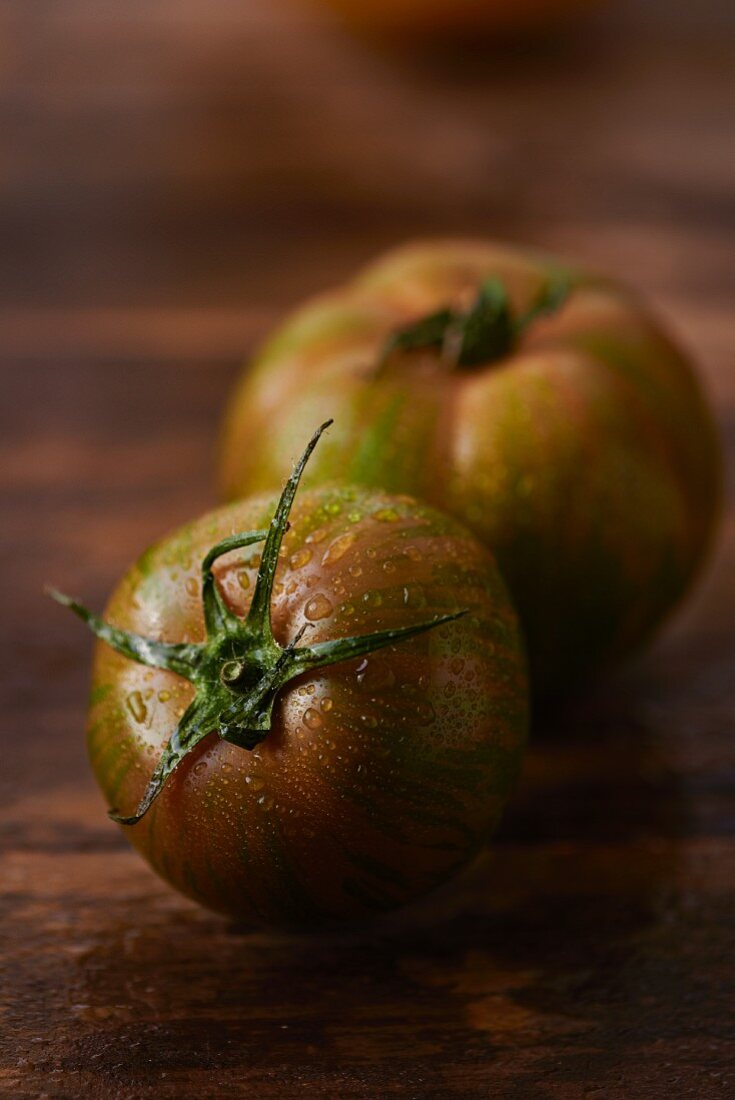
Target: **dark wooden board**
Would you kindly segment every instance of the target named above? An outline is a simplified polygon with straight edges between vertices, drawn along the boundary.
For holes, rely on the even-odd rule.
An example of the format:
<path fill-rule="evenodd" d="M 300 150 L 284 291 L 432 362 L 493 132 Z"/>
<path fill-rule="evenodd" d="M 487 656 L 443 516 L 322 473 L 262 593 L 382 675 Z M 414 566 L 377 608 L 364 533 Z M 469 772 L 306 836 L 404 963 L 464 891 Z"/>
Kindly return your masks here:
<path fill-rule="evenodd" d="M 725 1097 L 735 1095 L 735 537 L 732 493 L 717 553 L 706 578 L 651 651 L 558 715 L 539 719 L 518 794 L 489 857 L 452 890 L 408 915 L 340 937 L 286 938 L 236 928 L 175 896 L 147 870 L 108 821 L 85 762 L 82 734 L 90 645 L 82 630 L 41 595 L 48 579 L 100 606 L 119 573 L 154 537 L 214 503 L 210 464 L 219 412 L 243 354 L 291 302 L 341 277 L 385 245 L 424 233 L 478 233 L 560 249 L 634 280 L 696 353 L 718 409 L 731 470 L 735 445 L 735 232 L 733 21 L 727 5 L 648 5 L 604 13 L 570 38 L 456 59 L 381 54 L 287 7 L 225 0 L 65 0 L 64 5 L 8 0 L 0 13 L 0 134 L 6 147 L 0 177 L 0 463 L 3 611 L 0 635 L 2 682 L 0 1005 L 0 1094 L 10 1097 L 162 1097 L 507 1098 L 511 1100 Z"/>

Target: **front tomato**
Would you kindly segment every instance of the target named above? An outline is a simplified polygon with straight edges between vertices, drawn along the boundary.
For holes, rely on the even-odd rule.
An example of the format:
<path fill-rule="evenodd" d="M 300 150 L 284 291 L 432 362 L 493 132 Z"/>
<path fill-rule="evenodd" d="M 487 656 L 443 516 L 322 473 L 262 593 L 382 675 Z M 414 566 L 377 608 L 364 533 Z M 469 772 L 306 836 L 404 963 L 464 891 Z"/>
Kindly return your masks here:
<path fill-rule="evenodd" d="M 299 310 L 266 345 L 233 397 L 223 440 L 221 478 L 227 495 L 261 491 L 278 483 L 289 467 L 293 435 L 322 415 L 334 415 L 337 427 L 308 473 L 312 483 L 336 477 L 425 499 L 466 523 L 496 556 L 525 628 L 535 689 L 561 692 L 643 642 L 689 586 L 710 542 L 720 498 L 720 452 L 712 418 L 692 368 L 630 291 L 617 284 L 532 253 L 476 242 L 438 242 L 407 247 L 377 262 L 353 282 Z"/>
<path fill-rule="evenodd" d="M 516 776 L 526 732 L 527 696 L 524 662 L 516 618 L 493 562 L 472 536 L 450 519 L 410 499 L 355 488 L 325 487 L 294 498 L 298 467 L 275 511 L 273 498 L 245 501 L 209 514 L 153 547 L 128 573 L 111 600 L 106 623 L 63 596 L 101 638 L 95 659 L 88 741 L 93 771 L 133 844 L 162 876 L 191 898 L 238 918 L 296 927 L 395 908 L 441 883 L 477 853 L 494 828 Z"/>

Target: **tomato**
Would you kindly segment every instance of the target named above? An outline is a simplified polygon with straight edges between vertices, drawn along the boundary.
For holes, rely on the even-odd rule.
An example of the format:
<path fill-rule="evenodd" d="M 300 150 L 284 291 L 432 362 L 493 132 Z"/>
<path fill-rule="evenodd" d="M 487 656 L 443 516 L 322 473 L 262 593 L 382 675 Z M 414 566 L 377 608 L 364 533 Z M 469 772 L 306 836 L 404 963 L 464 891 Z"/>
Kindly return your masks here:
<path fill-rule="evenodd" d="M 454 521 L 411 499 L 347 486 L 322 487 L 294 498 L 305 455 L 277 505 L 271 497 L 242 501 L 204 516 L 150 549 L 127 574 L 110 601 L 105 622 L 57 592 L 98 634 L 88 732 L 89 753 L 96 778 L 132 843 L 164 879 L 205 906 L 248 920 L 293 927 L 355 917 L 393 908 L 436 887 L 470 859 L 491 834 L 517 774 L 527 726 L 527 681 L 517 619 L 497 569 L 478 541 Z"/>
<path fill-rule="evenodd" d="M 447 35 L 466 35 L 484 31 L 495 32 L 521 31 L 553 23 L 574 12 L 593 5 L 594 0 L 325 0 L 326 5 L 350 26 L 373 33 L 428 38 Z"/>
<path fill-rule="evenodd" d="M 221 477 L 226 495 L 260 492 L 279 483 L 292 458 L 292 439 L 323 415 L 334 416 L 337 427 L 309 470 L 310 485 L 335 477 L 421 498 L 464 521 L 496 556 L 525 627 L 534 686 L 541 692 L 563 692 L 642 644 L 687 590 L 711 541 L 721 495 L 721 456 L 711 414 L 691 365 L 631 292 L 619 284 L 539 255 L 490 244 L 442 241 L 408 246 L 378 261 L 345 287 L 305 305 L 269 340 L 233 395 L 223 437 Z"/>

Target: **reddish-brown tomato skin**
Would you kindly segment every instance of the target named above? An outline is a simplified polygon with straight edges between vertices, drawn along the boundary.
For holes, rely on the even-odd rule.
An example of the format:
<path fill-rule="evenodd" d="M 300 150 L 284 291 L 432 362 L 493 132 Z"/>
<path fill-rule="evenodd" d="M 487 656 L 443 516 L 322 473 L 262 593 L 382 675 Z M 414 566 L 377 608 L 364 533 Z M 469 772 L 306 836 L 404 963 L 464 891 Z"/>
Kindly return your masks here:
<path fill-rule="evenodd" d="M 423 498 L 466 523 L 495 555 L 526 632 L 533 688 L 540 693 L 563 693 L 642 644 L 689 587 L 711 543 L 720 508 L 722 472 L 718 435 L 705 398 L 689 362 L 627 288 L 535 253 L 483 242 L 439 241 L 407 246 L 377 261 L 345 287 L 308 303 L 284 323 L 246 371 L 229 407 L 221 451 L 221 484 L 229 497 L 280 485 L 295 455 L 292 441 L 325 416 L 334 416 L 336 426 L 307 471 L 306 485 L 337 477 Z M 563 307 L 531 324 L 507 357 L 478 367 L 448 369 L 433 350 L 394 356 L 389 368 L 376 375 L 375 365 L 388 333 L 440 308 L 468 302 L 482 281 L 492 276 L 505 284 L 515 316 L 528 310 L 545 284 L 561 276 L 572 285 Z"/>
<path fill-rule="evenodd" d="M 414 623 L 467 606 L 466 617 L 365 658 L 322 669 L 289 683 L 277 700 L 272 731 L 255 751 L 240 749 L 211 734 L 183 761 L 141 823 L 125 829 L 129 839 L 160 875 L 200 903 L 245 921 L 299 927 L 364 916 L 393 908 L 433 889 L 467 862 L 491 835 L 517 775 L 527 727 L 527 676 L 516 616 L 492 559 L 464 527 L 413 500 L 355 488 L 326 487 L 297 495 L 276 578 L 272 607 L 275 638 L 284 645 L 306 621 L 312 624 L 302 644 Z M 87 743 L 92 765 L 108 803 L 125 813 L 135 809 L 159 755 L 195 689 L 171 672 L 143 667 L 97 643 Z M 233 532 L 266 527 L 277 501 L 272 497 L 234 504 L 206 516 L 155 546 L 129 572 L 111 599 L 106 616 L 114 625 L 168 642 L 204 641 L 199 562 L 212 545 Z M 243 616 L 249 606 L 259 559 L 257 547 L 225 555 L 214 569 L 229 608 Z"/>

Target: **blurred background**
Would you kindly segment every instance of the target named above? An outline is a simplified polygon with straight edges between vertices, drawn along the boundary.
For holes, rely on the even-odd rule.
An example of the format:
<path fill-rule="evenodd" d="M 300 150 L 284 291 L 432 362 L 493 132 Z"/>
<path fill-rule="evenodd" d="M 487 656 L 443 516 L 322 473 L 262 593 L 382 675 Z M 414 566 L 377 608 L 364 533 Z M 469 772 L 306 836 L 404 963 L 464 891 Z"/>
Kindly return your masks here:
<path fill-rule="evenodd" d="M 81 734 L 89 642 L 40 596 L 48 579 L 99 608 L 119 574 L 153 539 L 215 503 L 212 461 L 221 409 L 245 354 L 280 316 L 305 296 L 343 279 L 385 247 L 425 234 L 475 234 L 557 250 L 629 280 L 647 295 L 699 361 L 726 434 L 734 419 L 735 163 L 735 9 L 728 0 L 607 0 L 527 35 L 420 42 L 415 34 L 381 42 L 346 29 L 326 0 L 6 0 L 0 9 L 0 366 L 0 485 L 4 500 L 1 582 L 5 591 L 6 715 L 36 714 L 0 784 L 87 777 Z M 732 631 L 719 606 L 734 569 L 733 539 L 725 538 L 706 581 L 641 669 L 654 674 L 652 692 L 685 655 L 714 677 L 730 658 Z M 38 693 L 38 668 L 54 683 L 54 692 Z"/>
<path fill-rule="evenodd" d="M 83 731 L 91 642 L 80 626 L 41 595 L 48 580 L 99 609 L 122 571 L 154 538 L 215 503 L 212 460 L 221 409 L 246 353 L 288 307 L 339 280 L 387 246 L 426 234 L 470 234 L 556 250 L 633 282 L 691 348 L 714 398 L 731 471 L 735 447 L 735 75 L 735 5 L 726 0 L 607 0 L 530 35 L 427 45 L 410 31 L 399 44 L 347 31 L 327 0 L 3 0 L 0 4 L 0 689 L 7 748 L 0 771 L 0 824 L 8 849 L 3 875 L 12 1013 L 3 1017 L 9 1096 L 78 1096 L 83 1071 L 89 1095 L 122 1096 L 121 1067 L 135 1063 L 140 1096 L 240 1095 L 245 1078 L 286 1097 L 284 1081 L 314 1085 L 314 1095 L 374 1097 L 419 1080 L 421 1096 L 486 1097 L 489 1082 L 510 1098 L 577 1097 L 554 1081 L 593 1082 L 588 1097 L 724 1096 L 732 1084 L 732 991 L 722 970 L 732 943 L 735 588 L 732 498 L 712 569 L 655 647 L 559 721 L 564 737 L 534 740 L 521 788 L 493 852 L 497 891 L 460 925 L 392 944 L 311 953 L 240 938 L 157 883 L 110 825 L 86 764 Z"/>
<path fill-rule="evenodd" d="M 391 49 L 347 33 L 323 0 L 5 0 L 0 10 L 0 229 L 0 297 L 7 306 L 276 308 L 345 275 L 382 248 L 412 235 L 451 232 L 489 235 L 561 249 L 629 275 L 645 288 L 675 293 L 707 270 L 706 297 L 725 291 L 715 256 L 727 262 L 721 231 L 732 222 L 735 167 L 731 138 L 735 9 L 729 0 L 606 0 L 534 36 L 483 48 L 476 35 L 455 50 L 423 51 L 413 39 Z M 225 336 L 226 318 L 211 318 Z"/>
<path fill-rule="evenodd" d="M 19 714 L 33 697 L 38 662 L 56 673 L 67 704 L 67 741 L 33 729 L 46 748 L 39 764 L 32 737 L 17 749 L 40 766 L 80 774 L 84 752 L 78 734 L 86 676 L 86 639 L 68 652 L 69 624 L 38 595 L 49 578 L 99 607 L 120 572 L 156 537 L 214 503 L 211 463 L 221 409 L 244 355 L 287 307 L 348 275 L 385 247 L 425 233 L 473 234 L 560 251 L 630 280 L 651 299 L 701 364 L 725 428 L 733 421 L 735 185 L 735 10 L 730 0 L 607 0 L 527 34 L 488 40 L 471 28 L 462 42 L 422 42 L 418 33 L 383 42 L 346 30 L 326 0 L 6 0 L 0 9 L 0 371 L 0 474 L 8 505 L 3 522 L 4 581 L 9 585 L 8 666 L 20 669 L 8 704 Z M 713 643 L 711 626 L 679 637 Z M 731 542 L 723 541 L 720 570 L 732 563 Z M 701 598 L 720 599 L 715 573 Z M 23 551 L 31 535 L 44 554 Z"/>
<path fill-rule="evenodd" d="M 244 354 L 287 307 L 338 280 L 387 246 L 424 234 L 473 234 L 555 249 L 629 279 L 648 295 L 697 354 L 724 414 L 728 402 L 725 360 L 733 351 L 728 315 L 734 287 L 735 152 L 733 148 L 735 9 L 729 0 L 606 0 L 530 34 L 488 42 L 472 31 L 461 44 L 422 44 L 410 31 L 401 42 L 377 42 L 348 31 L 325 0 L 6 0 L 0 7 L 0 367 L 5 381 L 0 446 L 7 488 L 45 508 L 47 492 L 65 486 L 69 521 L 49 534 L 76 582 L 75 563 L 100 515 L 98 495 L 105 493 L 107 519 L 121 529 L 98 578 L 92 558 L 86 593 L 101 596 L 114 576 L 149 539 L 213 502 L 209 461 L 221 405 Z M 489 0 L 478 9 L 518 10 L 518 2 Z M 350 0 L 357 10 L 377 0 Z"/>

